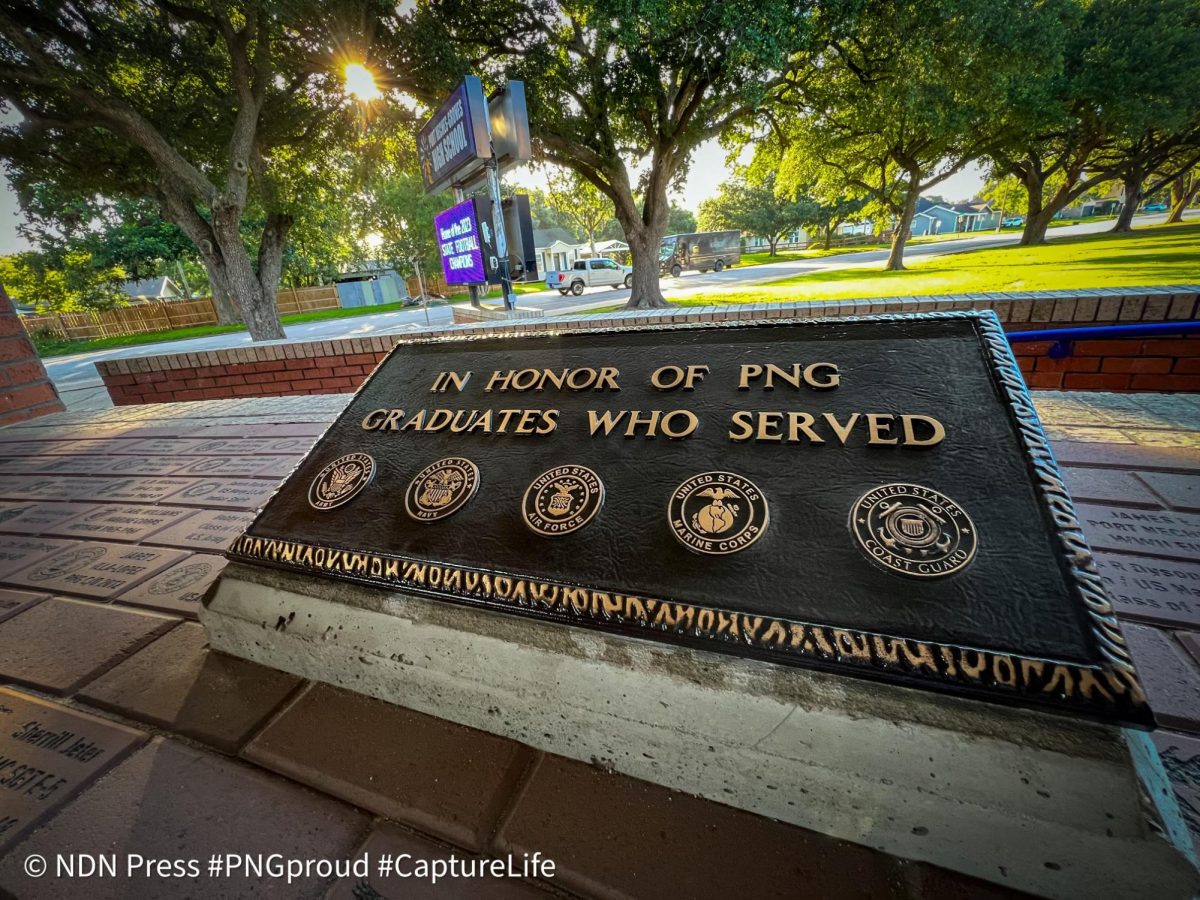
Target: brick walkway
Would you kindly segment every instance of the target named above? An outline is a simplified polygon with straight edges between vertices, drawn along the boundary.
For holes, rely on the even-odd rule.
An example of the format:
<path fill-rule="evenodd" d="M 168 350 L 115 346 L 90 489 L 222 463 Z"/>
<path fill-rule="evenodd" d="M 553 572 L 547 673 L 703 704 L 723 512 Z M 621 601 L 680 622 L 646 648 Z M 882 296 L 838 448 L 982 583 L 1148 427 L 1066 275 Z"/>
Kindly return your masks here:
<path fill-rule="evenodd" d="M 184 403 L 64 413 L 0 429 L 0 734 L 13 736 L 38 770 L 0 797 L 0 894 L 56 898 L 76 893 L 70 883 L 23 875 L 20 864 L 29 853 L 116 852 L 171 859 L 240 851 L 343 859 L 367 849 L 423 857 L 541 851 L 559 864 L 553 884 L 512 881 L 471 885 L 469 896 L 543 896 L 546 889 L 586 896 L 795 896 L 799 884 L 813 897 L 1012 896 L 1004 890 L 534 750 L 527 746 L 208 651 L 195 615 L 199 597 L 224 566 L 222 552 L 347 400 L 345 395 Z M 1200 398 L 1187 396 L 1039 393 L 1036 399 L 1119 610 L 1162 728 L 1156 738 L 1193 830 L 1200 834 Z M 353 879 L 267 880 L 253 886 L 254 896 L 427 896 L 428 884 L 373 879 L 369 887 Z M 143 879 L 138 897 L 243 895 L 252 889 L 244 879 Z M 89 881 L 89 897 L 130 896 L 128 880 Z"/>

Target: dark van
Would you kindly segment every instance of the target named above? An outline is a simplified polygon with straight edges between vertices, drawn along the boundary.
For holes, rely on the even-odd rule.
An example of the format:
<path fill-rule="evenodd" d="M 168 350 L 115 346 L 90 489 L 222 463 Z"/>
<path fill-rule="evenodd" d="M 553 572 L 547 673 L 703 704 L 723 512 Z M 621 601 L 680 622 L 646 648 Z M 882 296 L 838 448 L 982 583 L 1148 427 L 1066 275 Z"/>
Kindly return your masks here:
<path fill-rule="evenodd" d="M 718 272 L 727 266 L 734 266 L 740 262 L 741 247 L 740 232 L 736 230 L 669 235 L 663 238 L 660 254 L 660 272 L 678 276 L 685 269 L 696 269 L 704 273 L 710 269 Z"/>

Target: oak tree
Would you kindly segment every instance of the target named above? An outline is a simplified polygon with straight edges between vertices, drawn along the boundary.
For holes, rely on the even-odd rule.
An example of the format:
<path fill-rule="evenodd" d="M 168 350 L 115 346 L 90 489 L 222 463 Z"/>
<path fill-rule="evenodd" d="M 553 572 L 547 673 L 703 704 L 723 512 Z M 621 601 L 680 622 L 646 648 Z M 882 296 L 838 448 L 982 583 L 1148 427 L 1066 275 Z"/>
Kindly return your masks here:
<path fill-rule="evenodd" d="M 202 0 L 111 0 L 102 4 L 53 0 L 11 0 L 0 9 L 0 97 L 22 115 L 22 123 L 0 129 L 0 152 L 16 185 L 50 180 L 77 194 L 150 198 L 196 247 L 208 274 L 222 321 L 242 317 L 255 340 L 284 337 L 273 300 L 298 195 L 323 153 L 348 135 L 345 99 L 330 47 L 343 32 L 338 5 L 290 0 L 286 2 Z M 258 222 L 251 248 L 245 242 L 248 215 Z"/>
<path fill-rule="evenodd" d="M 777 155 L 781 186 L 811 185 L 819 200 L 848 195 L 868 198 L 895 221 L 887 270 L 903 269 L 904 250 L 919 197 L 984 155 L 1009 127 L 1005 110 L 1020 105 L 1032 74 L 1057 67 L 1061 37 L 1060 0 L 867 0 L 859 17 L 834 26 L 826 43 L 812 55 L 813 75 L 802 84 L 803 102 L 795 109 L 775 113 L 764 153 Z"/>
<path fill-rule="evenodd" d="M 819 215 L 818 206 L 812 199 L 791 191 L 777 194 L 774 173 L 770 171 L 758 178 L 749 177 L 745 171 L 739 171 L 730 179 L 720 184 L 717 195 L 701 203 L 699 219 L 706 230 L 734 229 L 767 240 L 770 256 L 775 256 L 780 238 L 816 221 Z"/>

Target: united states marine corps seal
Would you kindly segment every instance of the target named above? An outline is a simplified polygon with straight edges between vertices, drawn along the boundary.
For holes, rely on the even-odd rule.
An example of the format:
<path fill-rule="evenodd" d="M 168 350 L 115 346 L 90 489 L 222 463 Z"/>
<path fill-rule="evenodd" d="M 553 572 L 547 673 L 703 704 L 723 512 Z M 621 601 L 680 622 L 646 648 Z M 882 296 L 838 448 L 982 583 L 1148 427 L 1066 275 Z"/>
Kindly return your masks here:
<path fill-rule="evenodd" d="M 871 560 L 887 570 L 914 577 L 933 578 L 948 576 L 964 569 L 973 559 L 977 548 L 977 535 L 973 523 L 964 510 L 944 494 L 924 486 L 899 483 L 881 486 L 864 494 L 851 508 L 849 525 L 859 547 Z"/>
<path fill-rule="evenodd" d="M 594 519 L 603 505 L 605 494 L 603 484 L 594 471 L 583 466 L 567 465 L 551 469 L 538 476 L 528 487 L 522 500 L 522 515 L 527 526 L 536 533 L 545 536 L 560 536 L 579 530 Z"/>
<path fill-rule="evenodd" d="M 761 490 L 749 479 L 731 472 L 715 471 L 695 475 L 684 482 L 672 493 L 668 506 L 668 519 L 672 532 L 689 549 L 702 554 L 724 555 L 740 551 L 754 543 L 766 530 L 769 518 L 768 504 Z"/>
<path fill-rule="evenodd" d="M 313 480 L 310 486 L 308 497 L 311 507 L 320 510 L 326 510 L 341 506 L 355 497 L 372 481 L 376 471 L 375 461 L 370 455 L 363 453 L 351 453 L 336 459 L 323 468 Z"/>
<path fill-rule="evenodd" d="M 405 507 L 409 516 L 419 522 L 433 522 L 446 518 L 464 507 L 474 496 L 480 481 L 478 467 L 468 459 L 456 457 L 448 457 L 436 461 L 422 470 L 412 479 L 405 493 Z"/>

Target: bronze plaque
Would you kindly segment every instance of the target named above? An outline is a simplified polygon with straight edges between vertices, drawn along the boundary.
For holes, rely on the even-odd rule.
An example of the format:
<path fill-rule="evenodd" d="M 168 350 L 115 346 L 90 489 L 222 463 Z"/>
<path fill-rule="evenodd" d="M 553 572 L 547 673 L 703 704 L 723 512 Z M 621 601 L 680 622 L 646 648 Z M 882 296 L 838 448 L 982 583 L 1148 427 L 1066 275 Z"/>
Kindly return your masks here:
<path fill-rule="evenodd" d="M 725 325 L 592 330 L 493 338 L 416 340 L 399 343 L 229 552 L 232 558 L 625 634 L 1142 725 L 1152 721 L 1122 635 L 1006 339 L 994 314 L 969 312 Z"/>

